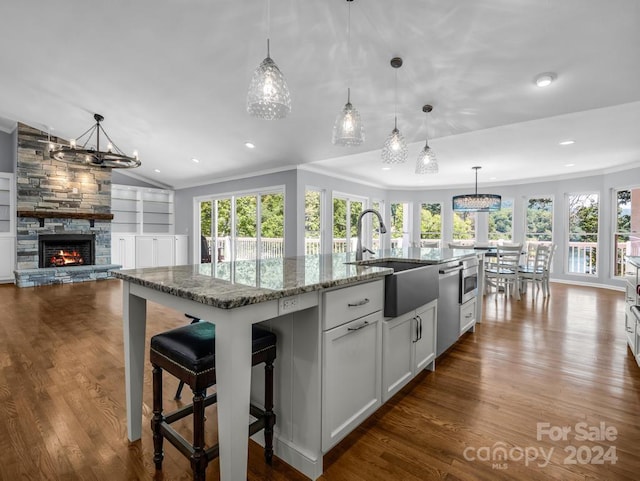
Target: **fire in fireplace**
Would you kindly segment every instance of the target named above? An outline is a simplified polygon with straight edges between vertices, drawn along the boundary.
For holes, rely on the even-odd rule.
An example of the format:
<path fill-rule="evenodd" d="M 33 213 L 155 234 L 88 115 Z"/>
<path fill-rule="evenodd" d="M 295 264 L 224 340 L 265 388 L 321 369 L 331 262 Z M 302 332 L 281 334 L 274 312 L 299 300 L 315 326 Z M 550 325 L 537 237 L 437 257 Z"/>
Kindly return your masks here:
<path fill-rule="evenodd" d="M 48 267 L 60 267 L 86 265 L 93 265 L 95 262 L 95 236 L 92 234 L 42 234 L 38 236 L 39 246 L 39 267 L 43 268 Z"/>

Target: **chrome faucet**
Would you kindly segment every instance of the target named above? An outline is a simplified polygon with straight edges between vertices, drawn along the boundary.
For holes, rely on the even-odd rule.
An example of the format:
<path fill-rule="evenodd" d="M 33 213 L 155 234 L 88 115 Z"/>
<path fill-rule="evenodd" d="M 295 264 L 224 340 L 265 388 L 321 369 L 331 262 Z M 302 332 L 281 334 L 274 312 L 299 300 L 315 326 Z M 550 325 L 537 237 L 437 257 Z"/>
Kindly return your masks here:
<path fill-rule="evenodd" d="M 367 248 L 362 246 L 362 219 L 365 214 L 371 213 L 377 216 L 379 221 L 380 226 L 379 231 L 383 234 L 387 232 L 386 228 L 384 224 L 381 216 L 379 212 L 373 209 L 366 209 L 359 215 L 356 226 L 357 230 L 357 239 L 356 256 L 356 260 L 362 260 L 363 252 L 367 252 L 373 254 L 373 251 Z"/>

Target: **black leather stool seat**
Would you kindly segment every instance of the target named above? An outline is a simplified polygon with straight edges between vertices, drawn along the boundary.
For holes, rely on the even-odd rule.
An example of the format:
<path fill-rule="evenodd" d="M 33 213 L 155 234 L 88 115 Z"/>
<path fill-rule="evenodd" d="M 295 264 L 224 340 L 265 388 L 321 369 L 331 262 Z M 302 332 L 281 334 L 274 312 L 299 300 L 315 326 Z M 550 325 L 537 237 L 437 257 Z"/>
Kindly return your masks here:
<path fill-rule="evenodd" d="M 197 374 L 210 369 L 215 369 L 215 330 L 215 325 L 204 320 L 196 323 L 181 327 L 153 336 L 151 340 L 151 349 L 177 363 L 182 367 Z M 276 335 L 268 330 L 252 325 L 252 354 L 256 354 L 265 349 L 276 346 Z"/>
<path fill-rule="evenodd" d="M 161 469 L 164 454 L 162 440 L 166 439 L 184 455 L 190 459 L 195 481 L 204 481 L 207 464 L 218 455 L 218 446 L 214 445 L 207 448 L 204 441 L 205 407 L 217 402 L 216 393 L 206 396 L 205 389 L 216 384 L 215 338 L 215 325 L 204 320 L 155 335 L 151 339 L 150 360 L 153 366 L 153 407 L 154 415 L 151 422 L 154 442 L 154 462 L 157 469 Z M 248 426 L 250 436 L 263 429 L 265 436 L 265 459 L 270 465 L 273 454 L 273 428 L 276 421 L 273 409 L 273 367 L 276 356 L 276 334 L 254 325 L 252 329 L 252 346 L 251 365 L 265 364 L 265 381 L 264 410 L 251 403 L 250 414 L 257 419 Z M 163 370 L 172 374 L 183 383 L 188 384 L 193 392 L 193 402 L 169 414 L 163 414 L 162 374 Z M 174 421 L 193 414 L 193 443 L 189 442 L 170 426 Z"/>

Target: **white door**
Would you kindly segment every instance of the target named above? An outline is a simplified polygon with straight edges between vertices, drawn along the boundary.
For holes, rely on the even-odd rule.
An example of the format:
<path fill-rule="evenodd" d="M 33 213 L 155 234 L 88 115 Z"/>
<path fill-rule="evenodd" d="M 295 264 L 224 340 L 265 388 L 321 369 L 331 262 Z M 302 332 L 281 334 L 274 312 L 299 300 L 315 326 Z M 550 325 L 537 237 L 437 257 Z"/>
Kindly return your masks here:
<path fill-rule="evenodd" d="M 415 310 L 410 312 L 395 318 L 383 321 L 382 381 L 382 401 L 385 402 L 389 399 L 413 378 L 412 352 L 413 344 L 418 336 L 415 326 Z"/>
<path fill-rule="evenodd" d="M 175 265 L 175 236 L 171 236 L 155 236 L 155 262 L 156 260 L 155 266 L 170 266 Z"/>
<path fill-rule="evenodd" d="M 437 309 L 437 300 L 417 309 L 414 324 L 418 333 L 418 339 L 414 344 L 414 360 L 413 365 L 415 374 L 426 368 L 432 370 L 435 368 L 436 347 Z"/>
<path fill-rule="evenodd" d="M 135 241 L 136 251 L 136 268 L 155 267 L 155 247 L 154 249 L 155 242 L 153 236 L 137 236 Z"/>
<path fill-rule="evenodd" d="M 175 265 L 184 265 L 188 264 L 188 237 L 185 235 L 176 235 L 175 238 Z"/>

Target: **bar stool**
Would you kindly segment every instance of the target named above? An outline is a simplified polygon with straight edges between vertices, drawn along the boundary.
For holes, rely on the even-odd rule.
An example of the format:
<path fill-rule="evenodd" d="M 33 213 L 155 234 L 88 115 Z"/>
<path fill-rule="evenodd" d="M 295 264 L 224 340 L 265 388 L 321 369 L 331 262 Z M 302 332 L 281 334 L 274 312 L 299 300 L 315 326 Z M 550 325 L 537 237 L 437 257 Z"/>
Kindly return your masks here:
<path fill-rule="evenodd" d="M 217 401 L 216 393 L 206 396 L 206 388 L 216 385 L 215 341 L 215 326 L 209 322 L 201 321 L 158 334 L 151 338 L 150 360 L 153 368 L 153 417 L 151 421 L 154 444 L 154 462 L 157 470 L 161 470 L 164 456 L 162 443 L 165 438 L 185 456 L 190 459 L 194 481 L 204 481 L 206 476 L 206 468 L 209 462 L 219 455 L 218 444 L 205 448 L 204 436 L 205 428 L 204 408 Z M 267 463 L 271 465 L 273 454 L 273 427 L 275 423 L 275 415 L 273 411 L 273 364 L 276 357 L 276 337 L 274 333 L 254 325 L 252 329 L 252 367 L 265 362 L 265 392 L 264 411 L 251 403 L 250 414 L 257 420 L 249 425 L 249 437 L 264 428 L 265 442 L 264 456 Z M 163 415 L 162 371 L 165 370 L 188 385 L 193 390 L 193 403 L 169 414 Z M 184 437 L 171 427 L 172 423 L 193 413 L 193 442 L 189 443 Z"/>

